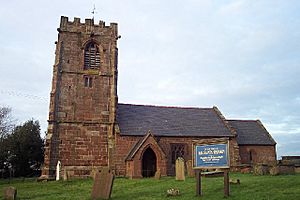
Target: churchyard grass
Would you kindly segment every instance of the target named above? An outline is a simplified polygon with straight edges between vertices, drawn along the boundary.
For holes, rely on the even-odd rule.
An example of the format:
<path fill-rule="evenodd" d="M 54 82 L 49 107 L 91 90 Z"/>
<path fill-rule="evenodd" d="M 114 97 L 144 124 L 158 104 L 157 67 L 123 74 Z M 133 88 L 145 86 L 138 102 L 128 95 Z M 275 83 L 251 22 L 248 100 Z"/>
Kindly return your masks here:
<path fill-rule="evenodd" d="M 203 178 L 203 198 L 195 197 L 195 178 L 188 178 L 184 181 L 176 181 L 174 177 L 164 177 L 159 180 L 155 180 L 154 178 L 150 178 L 131 180 L 124 178 L 116 178 L 114 184 L 112 194 L 112 199 L 118 200 L 131 199 L 166 199 L 170 200 L 175 199 L 184 199 L 188 200 L 192 199 L 211 200 L 223 199 L 223 177 L 211 178 Z M 236 199 L 249 200 L 279 200 L 283 199 L 294 200 L 300 199 L 300 174 L 292 175 L 266 176 L 254 176 L 250 174 L 230 173 L 230 179 L 240 179 L 241 183 L 240 185 L 231 185 L 231 191 L 229 199 L 236 200 Z M 92 179 L 77 179 L 65 181 L 36 182 L 36 179 L 13 179 L 9 185 L 7 179 L 0 179 L 0 188 L 1 194 L 0 199 L 3 199 L 3 189 L 8 186 L 13 186 L 17 188 L 18 196 L 19 199 L 34 199 L 38 200 L 49 199 L 68 199 L 72 200 L 79 199 L 90 199 L 93 183 Z M 180 189 L 180 196 L 171 196 L 167 197 L 166 191 L 171 188 Z"/>

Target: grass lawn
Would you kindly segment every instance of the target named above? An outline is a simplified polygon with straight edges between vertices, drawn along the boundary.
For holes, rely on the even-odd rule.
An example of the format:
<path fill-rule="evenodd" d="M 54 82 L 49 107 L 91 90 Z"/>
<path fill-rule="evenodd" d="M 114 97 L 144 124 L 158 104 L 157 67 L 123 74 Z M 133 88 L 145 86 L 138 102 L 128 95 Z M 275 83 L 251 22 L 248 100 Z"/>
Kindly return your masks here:
<path fill-rule="evenodd" d="M 160 180 L 155 180 L 151 178 L 132 180 L 124 178 L 116 178 L 113 186 L 112 199 L 118 199 L 122 200 L 127 199 L 184 199 L 188 200 L 193 199 L 211 200 L 224 199 L 223 194 L 223 178 L 203 178 L 203 197 L 195 197 L 195 178 L 187 178 L 186 181 L 175 181 L 175 177 L 165 177 Z M 231 185 L 231 191 L 229 199 L 236 200 L 236 199 L 249 200 L 280 200 L 284 199 L 289 200 L 300 200 L 300 174 L 292 175 L 268 176 L 254 176 L 250 174 L 231 173 L 229 178 L 239 178 L 241 181 L 241 185 Z M 93 181 L 90 179 L 65 181 L 37 182 L 33 179 L 28 180 L 14 179 L 9 185 L 7 180 L 2 179 L 0 182 L 0 188 L 1 194 L 0 199 L 3 199 L 3 188 L 9 186 L 17 187 L 19 199 L 34 199 L 38 200 L 49 199 L 68 199 L 72 200 L 79 199 L 90 199 Z M 167 197 L 166 190 L 172 188 L 178 188 L 182 194 L 177 197 Z"/>

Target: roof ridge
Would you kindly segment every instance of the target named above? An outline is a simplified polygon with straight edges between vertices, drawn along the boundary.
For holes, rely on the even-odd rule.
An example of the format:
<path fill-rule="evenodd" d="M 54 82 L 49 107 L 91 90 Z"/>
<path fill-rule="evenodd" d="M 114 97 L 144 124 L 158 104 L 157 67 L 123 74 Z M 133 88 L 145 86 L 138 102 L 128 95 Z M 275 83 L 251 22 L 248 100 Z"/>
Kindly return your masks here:
<path fill-rule="evenodd" d="M 119 106 L 119 104 L 122 105 L 137 106 L 151 107 L 164 108 L 170 108 L 185 109 L 196 109 L 207 110 L 211 110 L 214 108 L 212 107 L 199 107 L 185 106 L 187 107 L 183 106 L 165 106 L 159 105 L 143 104 L 138 104 L 122 103 L 118 103 Z"/>
<path fill-rule="evenodd" d="M 169 107 L 143 105 L 121 104 L 118 105 L 117 116 L 117 123 L 119 123 L 121 135 L 140 135 L 153 127 L 154 135 L 167 136 L 167 135 L 182 136 L 227 136 L 232 137 L 234 136 L 233 131 L 230 130 L 224 121 L 214 110 L 214 108 L 205 108 Z"/>
<path fill-rule="evenodd" d="M 227 119 L 227 121 L 234 121 L 247 122 L 257 122 L 258 118 L 257 120 L 245 119 L 247 120 L 239 119 Z"/>

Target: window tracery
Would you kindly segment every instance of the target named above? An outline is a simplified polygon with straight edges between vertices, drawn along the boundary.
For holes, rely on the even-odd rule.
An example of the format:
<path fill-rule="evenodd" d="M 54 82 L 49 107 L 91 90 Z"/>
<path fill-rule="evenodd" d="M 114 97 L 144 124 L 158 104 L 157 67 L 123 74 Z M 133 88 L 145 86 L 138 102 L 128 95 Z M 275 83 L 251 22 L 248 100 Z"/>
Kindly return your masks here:
<path fill-rule="evenodd" d="M 175 144 L 171 144 L 171 148 L 172 164 L 175 164 L 177 158 L 180 157 L 184 158 L 185 160 L 187 153 L 187 151 L 186 144 L 181 143 L 177 143 Z"/>

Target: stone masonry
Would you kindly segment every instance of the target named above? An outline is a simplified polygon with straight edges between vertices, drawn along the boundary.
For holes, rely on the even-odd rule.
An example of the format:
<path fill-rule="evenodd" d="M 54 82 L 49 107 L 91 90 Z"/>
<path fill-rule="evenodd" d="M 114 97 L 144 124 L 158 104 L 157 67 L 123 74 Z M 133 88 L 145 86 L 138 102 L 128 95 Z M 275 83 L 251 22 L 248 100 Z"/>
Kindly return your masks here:
<path fill-rule="evenodd" d="M 94 19 L 86 19 L 83 24 L 78 17 L 71 21 L 66 17 L 61 17 L 60 25 L 58 29 L 58 38 L 56 42 L 55 63 L 53 67 L 52 89 L 50 95 L 48 130 L 46 137 L 44 164 L 41 179 L 54 179 L 58 160 L 61 164 L 60 176 L 71 177 L 87 177 L 104 168 L 110 170 L 117 176 L 126 176 L 132 178 L 138 178 L 151 176 L 158 172 L 163 176 L 175 175 L 175 162 L 178 157 L 182 157 L 186 161 L 194 159 L 192 146 L 195 141 L 200 141 L 205 144 L 210 140 L 218 138 L 229 142 L 229 157 L 231 170 L 237 170 L 242 164 L 271 163 L 276 162 L 276 143 L 260 122 L 256 121 L 226 120 L 217 107 L 209 108 L 195 108 L 151 106 L 124 104 L 118 103 L 117 89 L 118 67 L 118 54 L 117 41 L 120 37 L 118 33 L 118 24 L 112 23 L 108 26 L 102 21 L 94 24 Z"/>
<path fill-rule="evenodd" d="M 95 25 L 93 19 L 86 19 L 85 23 L 81 23 L 79 18 L 75 18 L 73 22 L 69 21 L 67 17 L 61 17 L 60 27 L 58 29 L 58 41 L 56 42 L 55 63 L 53 67 L 53 71 L 52 88 L 50 96 L 50 100 L 48 133 L 46 137 L 45 160 L 42 176 L 46 178 L 53 177 L 56 163 L 61 160 L 62 166 L 62 170 L 67 169 L 70 174 L 74 176 L 82 176 L 89 175 L 91 168 L 101 168 L 101 166 L 110 166 L 112 163 L 112 157 L 114 142 L 113 128 L 115 123 L 115 119 L 117 99 L 117 50 L 118 28 L 116 23 L 112 23 L 108 26 L 102 21 Z M 84 69 L 84 55 L 85 45 L 92 41 L 99 46 L 100 62 L 100 68 Z M 91 87 L 86 87 L 85 82 L 87 77 L 92 79 L 92 83 Z"/>

